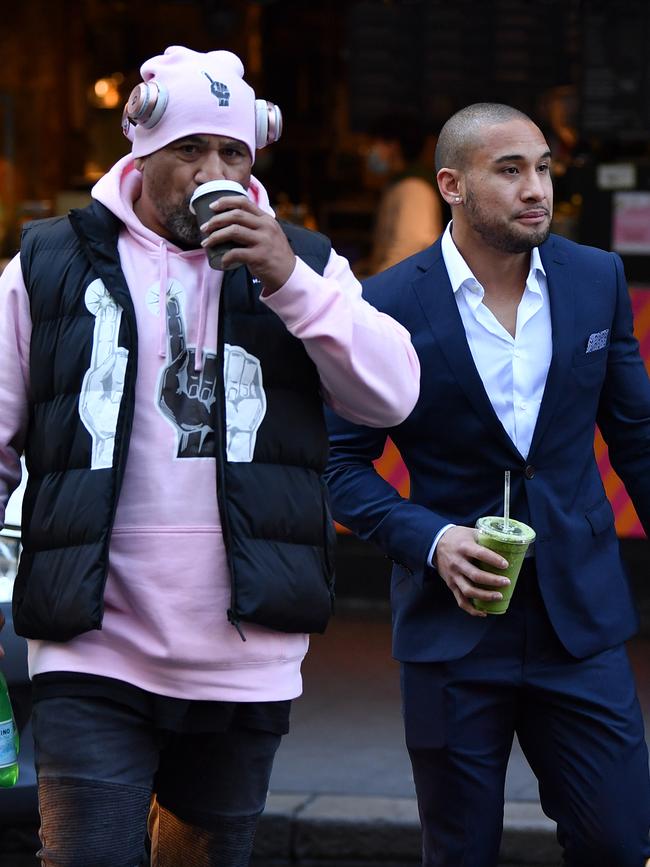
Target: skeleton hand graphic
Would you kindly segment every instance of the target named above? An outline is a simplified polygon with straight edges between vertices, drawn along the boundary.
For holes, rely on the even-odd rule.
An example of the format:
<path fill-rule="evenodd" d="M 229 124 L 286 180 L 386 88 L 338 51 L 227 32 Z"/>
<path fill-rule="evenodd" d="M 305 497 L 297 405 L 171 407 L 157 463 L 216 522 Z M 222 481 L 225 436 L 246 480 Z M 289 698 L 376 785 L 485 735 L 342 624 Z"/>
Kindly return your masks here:
<path fill-rule="evenodd" d="M 118 345 L 122 309 L 110 295 L 101 280 L 95 279 L 86 289 L 85 302 L 88 309 L 95 317 L 90 366 L 84 377 L 79 402 L 79 413 L 82 422 L 92 437 L 91 469 L 106 468 L 112 466 L 116 427 L 123 391 L 129 350 Z"/>
<path fill-rule="evenodd" d="M 259 360 L 240 347 L 224 344 L 224 384 L 226 408 L 227 446 L 227 459 L 233 462 L 252 462 L 257 433 L 266 412 L 266 399 L 262 382 L 262 372 Z"/>
<path fill-rule="evenodd" d="M 212 410 L 216 397 L 216 356 L 205 352 L 203 369 L 196 370 L 196 349 L 186 347 L 183 318 L 178 296 L 166 298 L 166 309 L 168 332 L 168 366 L 164 369 L 161 380 L 159 402 L 162 412 L 172 421 L 179 434 L 177 457 L 208 457 L 214 455 L 214 422 Z"/>

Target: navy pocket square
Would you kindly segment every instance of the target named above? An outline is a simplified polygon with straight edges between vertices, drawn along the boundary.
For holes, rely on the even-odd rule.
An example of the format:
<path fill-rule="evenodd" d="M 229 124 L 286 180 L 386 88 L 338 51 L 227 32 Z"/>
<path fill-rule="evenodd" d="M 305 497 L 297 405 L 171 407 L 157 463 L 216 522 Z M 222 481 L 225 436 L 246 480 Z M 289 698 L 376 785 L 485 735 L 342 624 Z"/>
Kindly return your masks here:
<path fill-rule="evenodd" d="M 607 345 L 607 341 L 609 333 L 609 329 L 606 329 L 599 332 L 593 333 L 589 336 L 586 349 L 586 353 L 594 352 L 603 348 Z"/>

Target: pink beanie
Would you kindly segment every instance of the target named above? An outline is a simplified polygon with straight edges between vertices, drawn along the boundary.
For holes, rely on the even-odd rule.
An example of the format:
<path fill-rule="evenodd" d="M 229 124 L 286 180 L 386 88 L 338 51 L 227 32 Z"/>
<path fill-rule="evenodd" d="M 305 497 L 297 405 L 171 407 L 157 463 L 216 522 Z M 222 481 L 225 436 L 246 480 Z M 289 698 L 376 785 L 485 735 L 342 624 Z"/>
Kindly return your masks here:
<path fill-rule="evenodd" d="M 148 59 L 140 68 L 144 83 L 153 81 L 165 88 L 168 99 L 161 119 L 151 129 L 139 124 L 134 129 L 132 153 L 135 157 L 146 156 L 176 140 L 188 135 L 211 134 L 229 136 L 246 144 L 254 161 L 256 141 L 255 95 L 253 89 L 243 80 L 244 68 L 240 59 L 233 53 L 223 50 L 200 53 L 181 46 L 167 47 L 164 54 Z"/>

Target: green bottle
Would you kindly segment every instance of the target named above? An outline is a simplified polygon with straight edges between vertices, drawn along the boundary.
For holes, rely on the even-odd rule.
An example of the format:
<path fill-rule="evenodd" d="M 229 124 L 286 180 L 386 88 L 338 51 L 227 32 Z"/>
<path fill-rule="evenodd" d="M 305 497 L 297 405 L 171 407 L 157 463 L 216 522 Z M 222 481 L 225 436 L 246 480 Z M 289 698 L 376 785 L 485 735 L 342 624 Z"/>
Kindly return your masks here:
<path fill-rule="evenodd" d="M 0 787 L 10 787 L 16 784 L 18 777 L 18 764 L 17 757 L 19 746 L 19 737 L 13 713 L 6 680 L 2 672 L 0 672 Z"/>

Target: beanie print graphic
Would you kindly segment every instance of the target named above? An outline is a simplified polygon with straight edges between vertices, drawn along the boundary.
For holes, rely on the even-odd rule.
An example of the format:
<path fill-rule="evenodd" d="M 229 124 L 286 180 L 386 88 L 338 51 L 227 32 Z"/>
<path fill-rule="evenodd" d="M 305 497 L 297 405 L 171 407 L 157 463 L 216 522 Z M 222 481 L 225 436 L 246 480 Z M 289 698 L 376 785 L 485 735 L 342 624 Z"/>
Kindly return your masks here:
<path fill-rule="evenodd" d="M 218 100 L 219 106 L 229 106 L 230 102 L 230 93 L 226 85 L 222 83 L 212 79 L 208 73 L 204 71 L 204 74 L 211 83 L 211 92 Z"/>

